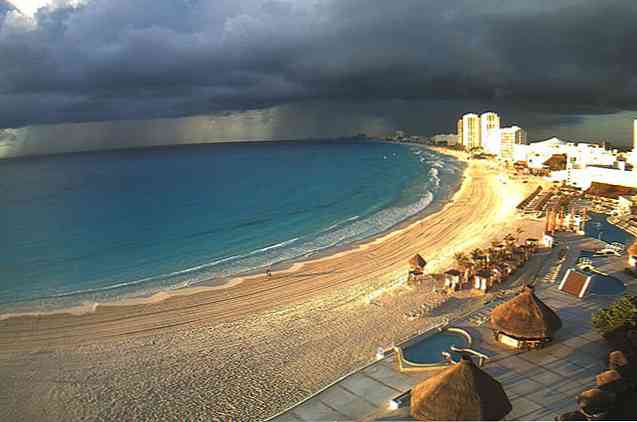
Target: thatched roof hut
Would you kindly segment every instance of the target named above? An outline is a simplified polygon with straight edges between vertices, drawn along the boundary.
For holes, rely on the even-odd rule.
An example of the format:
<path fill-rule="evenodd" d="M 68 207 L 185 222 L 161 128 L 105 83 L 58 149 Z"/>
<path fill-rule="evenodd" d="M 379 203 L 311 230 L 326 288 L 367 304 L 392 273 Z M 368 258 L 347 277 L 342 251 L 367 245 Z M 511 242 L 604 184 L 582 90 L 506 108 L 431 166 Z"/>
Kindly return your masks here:
<path fill-rule="evenodd" d="M 618 381 L 622 378 L 620 374 L 615 370 L 608 370 L 601 373 L 596 376 L 596 384 L 598 387 Z"/>
<path fill-rule="evenodd" d="M 545 166 L 552 171 L 556 171 L 565 170 L 567 165 L 567 154 L 554 154 L 546 160 L 543 164 Z"/>
<path fill-rule="evenodd" d="M 409 260 L 409 264 L 412 271 L 415 271 L 422 272 L 422 271 L 426 265 L 426 261 L 425 260 L 420 254 L 416 254 Z"/>
<path fill-rule="evenodd" d="M 512 410 L 511 404 L 500 383 L 478 367 L 469 357 L 463 356 L 458 364 L 453 365 L 421 383 L 412 390 L 410 412 L 411 416 L 419 420 L 439 421 L 462 420 L 500 420 Z"/>
<path fill-rule="evenodd" d="M 627 253 L 629 256 L 632 255 L 637 255 L 637 241 L 634 241 L 627 249 Z"/>
<path fill-rule="evenodd" d="M 637 194 L 637 189 L 630 187 L 623 186 L 619 185 L 609 184 L 598 182 L 592 182 L 591 186 L 585 191 L 586 194 L 594 196 L 598 196 L 611 199 L 617 199 L 621 196 L 632 196 Z"/>
<path fill-rule="evenodd" d="M 630 389 L 629 383 L 618 371 L 614 370 L 608 370 L 601 373 L 596 376 L 596 384 L 598 388 L 603 390 L 607 392 L 611 392 L 620 395 L 624 393 Z"/>
<path fill-rule="evenodd" d="M 533 294 L 535 289 L 531 286 L 526 286 L 516 297 L 496 307 L 491 314 L 491 325 L 496 332 L 504 334 L 511 338 L 524 341 L 529 340 L 550 340 L 556 331 L 560 329 L 562 325 L 561 321 L 557 314 Z"/>
<path fill-rule="evenodd" d="M 610 352 L 609 357 L 609 368 L 615 370 L 625 367 L 629 365 L 629 361 L 624 352 L 616 350 L 617 351 Z"/>
<path fill-rule="evenodd" d="M 579 410 L 590 419 L 591 418 L 599 419 L 604 417 L 612 408 L 614 404 L 615 398 L 613 394 L 604 391 L 594 387 L 593 389 L 587 390 L 579 394 L 576 399 Z"/>

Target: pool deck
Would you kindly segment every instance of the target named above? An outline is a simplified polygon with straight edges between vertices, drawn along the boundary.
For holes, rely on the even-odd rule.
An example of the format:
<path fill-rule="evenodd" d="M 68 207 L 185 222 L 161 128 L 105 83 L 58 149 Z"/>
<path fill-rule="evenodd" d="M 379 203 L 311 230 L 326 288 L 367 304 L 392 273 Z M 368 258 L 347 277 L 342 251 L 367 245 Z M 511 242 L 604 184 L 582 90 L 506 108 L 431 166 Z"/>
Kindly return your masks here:
<path fill-rule="evenodd" d="M 556 290 L 566 270 L 574 264 L 581 250 L 593 248 L 600 244 L 595 240 L 581 236 L 569 235 L 559 237 L 563 245 L 568 245 L 568 254 L 560 266 L 554 253 L 545 255 L 535 270 L 524 271 L 518 277 L 517 284 L 527 283 L 531 273 L 538 275 L 536 294 L 560 315 L 564 326 L 557 334 L 555 341 L 543 349 L 524 352 L 513 352 L 496 345 L 486 324 L 481 324 L 494 304 L 452 324 L 465 329 L 474 337 L 474 347 L 491 357 L 483 369 L 502 383 L 513 407 L 505 420 L 551 420 L 559 414 L 575 409 L 575 395 L 594 386 L 596 375 L 606 369 L 608 349 L 602 338 L 592 330 L 591 313 L 612 302 L 616 297 L 587 297 L 582 300 Z M 387 407 L 388 401 L 438 372 L 434 370 L 420 373 L 399 373 L 394 356 L 390 355 L 340 380 L 271 420 L 278 421 L 363 420 L 403 420 L 409 416 L 409 404 L 391 412 Z M 627 291 L 635 291 L 635 280 L 628 280 L 622 272 L 625 257 L 609 259 L 604 271 L 613 274 L 629 285 Z"/>

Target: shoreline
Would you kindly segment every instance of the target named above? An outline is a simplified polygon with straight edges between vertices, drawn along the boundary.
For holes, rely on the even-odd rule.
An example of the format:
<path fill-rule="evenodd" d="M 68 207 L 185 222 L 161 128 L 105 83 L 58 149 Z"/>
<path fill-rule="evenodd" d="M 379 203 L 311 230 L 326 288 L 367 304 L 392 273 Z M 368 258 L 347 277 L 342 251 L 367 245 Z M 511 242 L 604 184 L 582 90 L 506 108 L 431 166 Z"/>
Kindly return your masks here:
<path fill-rule="evenodd" d="M 376 234 L 344 244 L 331 246 L 324 249 L 309 253 L 309 256 L 302 256 L 275 263 L 271 267 L 273 276 L 301 270 L 307 264 L 317 263 L 330 258 L 343 256 L 356 251 L 366 249 L 366 244 L 376 244 L 396 232 L 401 232 L 429 217 L 443 211 L 446 206 L 452 202 L 464 183 L 467 166 L 467 162 L 462 153 L 434 146 L 412 143 L 401 143 L 401 144 L 429 150 L 452 158 L 463 166 L 462 172 L 453 183 L 446 198 L 434 199 L 430 205 L 390 227 Z M 0 321 L 17 318 L 30 317 L 41 317 L 61 314 L 77 316 L 93 313 L 100 307 L 123 306 L 129 306 L 158 303 L 169 298 L 223 289 L 231 288 L 245 281 L 262 276 L 266 267 L 265 266 L 243 272 L 226 277 L 206 279 L 190 285 L 166 288 L 150 293 L 126 296 L 102 302 L 98 301 L 45 310 L 8 312 L 0 313 Z"/>
<path fill-rule="evenodd" d="M 426 271 L 432 272 L 453 262 L 453 252 L 488 246 L 489 242 L 521 227 L 532 238 L 543 230 L 543 223 L 520 218 L 514 208 L 533 188 L 514 180 L 505 180 L 489 161 L 469 160 L 461 187 L 441 211 L 347 253 L 306 263 L 301 270 L 277 272 L 270 278 L 256 275 L 228 288 L 207 290 L 196 294 L 166 297 L 157 302 L 124 306 L 99 306 L 95 312 L 78 316 L 59 314 L 43 317 L 12 318 L 0 321 L 0 373 L 7 382 L 0 386 L 0 396 L 8 397 L 11 404 L 4 409 L 8 420 L 77 420 L 88 418 L 110 420 L 155 420 L 178 419 L 263 420 L 281 411 L 373 359 L 377 349 L 400 341 L 482 303 L 482 298 L 467 290 L 451 296 L 433 293 L 430 279 L 418 287 L 405 283 L 409 258 L 420 252 L 428 262 Z M 419 318 L 409 318 L 417 310 L 429 309 Z"/>

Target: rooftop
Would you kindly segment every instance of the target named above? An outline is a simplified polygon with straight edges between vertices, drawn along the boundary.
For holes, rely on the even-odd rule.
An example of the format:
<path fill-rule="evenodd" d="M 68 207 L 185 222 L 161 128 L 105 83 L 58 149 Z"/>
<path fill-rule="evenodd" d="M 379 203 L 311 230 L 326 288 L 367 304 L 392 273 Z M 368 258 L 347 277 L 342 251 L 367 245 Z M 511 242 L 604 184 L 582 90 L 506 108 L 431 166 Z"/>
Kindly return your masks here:
<path fill-rule="evenodd" d="M 621 196 L 632 196 L 637 194 L 637 189 L 624 186 L 602 183 L 596 182 L 592 182 L 591 186 L 585 191 L 586 194 L 608 198 L 617 199 Z"/>

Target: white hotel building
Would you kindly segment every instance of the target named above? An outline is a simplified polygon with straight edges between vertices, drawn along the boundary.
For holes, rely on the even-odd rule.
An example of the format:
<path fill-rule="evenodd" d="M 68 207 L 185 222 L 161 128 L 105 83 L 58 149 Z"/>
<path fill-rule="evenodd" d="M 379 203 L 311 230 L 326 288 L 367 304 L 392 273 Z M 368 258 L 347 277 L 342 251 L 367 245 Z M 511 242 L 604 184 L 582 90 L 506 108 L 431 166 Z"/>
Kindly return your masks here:
<path fill-rule="evenodd" d="M 480 139 L 483 150 L 488 154 L 499 156 L 500 152 L 501 141 L 500 118 L 496 113 L 490 112 L 485 112 L 480 117 Z"/>
<path fill-rule="evenodd" d="M 524 130 L 516 126 L 500 129 L 500 118 L 496 113 L 487 112 L 479 115 L 471 113 L 463 115 L 458 121 L 458 142 L 467 150 L 480 148 L 485 152 L 496 156 L 503 161 L 514 162 L 524 162 L 532 169 L 545 169 L 547 161 L 553 156 L 561 156 L 566 168 L 562 170 L 552 171 L 550 178 L 555 181 L 563 181 L 570 185 L 587 190 L 593 182 L 637 188 L 637 119 L 634 119 L 633 150 L 628 159 L 633 165 L 633 171 L 625 171 L 625 162 L 617 160 L 618 150 L 608 150 L 600 144 L 567 142 L 554 137 L 544 141 L 527 144 L 526 134 Z"/>
<path fill-rule="evenodd" d="M 637 188 L 637 171 L 625 171 L 625 162 L 617 160 L 618 150 L 606 150 L 603 146 L 596 144 L 565 142 L 555 137 L 547 140 L 517 147 L 517 161 L 526 161 L 529 168 L 534 169 L 542 169 L 547 160 L 555 155 L 561 155 L 566 157 L 566 169 L 551 172 L 549 178 L 554 181 L 564 182 L 572 186 L 587 190 L 593 182 Z"/>
<path fill-rule="evenodd" d="M 468 151 L 482 146 L 481 140 L 480 117 L 476 114 L 470 113 L 462 116 L 462 118 L 457 122 L 458 136 L 458 142 L 462 145 L 464 149 Z"/>
<path fill-rule="evenodd" d="M 514 145 L 526 144 L 526 134 L 524 130 L 517 126 L 506 128 L 500 128 L 500 117 L 495 112 L 485 112 L 479 116 L 473 113 L 463 115 L 457 122 L 458 136 L 458 143 L 463 146 L 465 150 L 472 150 L 480 147 L 485 153 L 493 155 L 503 160 L 510 161 L 515 161 L 515 156 Z"/>

